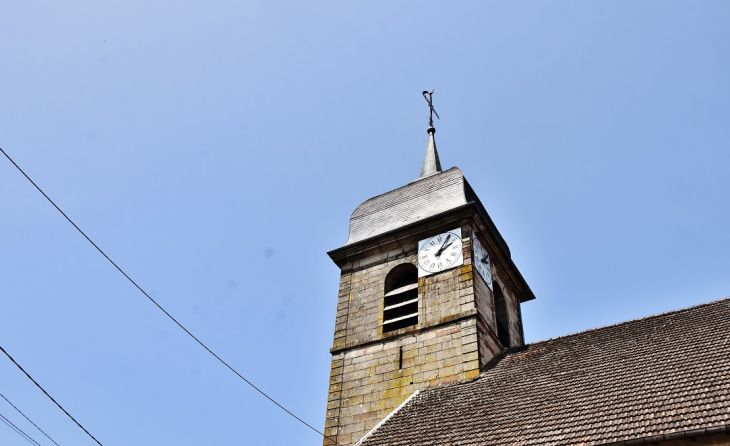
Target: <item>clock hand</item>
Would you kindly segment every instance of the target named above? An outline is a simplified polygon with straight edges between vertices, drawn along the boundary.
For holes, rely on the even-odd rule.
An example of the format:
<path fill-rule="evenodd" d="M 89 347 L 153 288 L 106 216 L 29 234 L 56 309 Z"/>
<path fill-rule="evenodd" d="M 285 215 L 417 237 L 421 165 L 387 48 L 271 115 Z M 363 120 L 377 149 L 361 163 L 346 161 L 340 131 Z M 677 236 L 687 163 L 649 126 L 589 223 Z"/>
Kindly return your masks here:
<path fill-rule="evenodd" d="M 440 249 L 439 249 L 435 255 L 436 257 L 440 256 L 444 249 L 451 244 L 450 242 L 447 246 L 446 242 L 448 242 L 451 237 L 451 236 L 450 232 L 447 236 L 447 237 Z"/>
<path fill-rule="evenodd" d="M 485 255 L 481 260 L 481 262 L 486 264 L 490 263 L 488 261 L 488 255 Z"/>
<path fill-rule="evenodd" d="M 454 241 L 452 241 L 447 244 L 448 245 L 443 246 L 442 251 L 449 247 L 450 245 L 454 243 Z"/>

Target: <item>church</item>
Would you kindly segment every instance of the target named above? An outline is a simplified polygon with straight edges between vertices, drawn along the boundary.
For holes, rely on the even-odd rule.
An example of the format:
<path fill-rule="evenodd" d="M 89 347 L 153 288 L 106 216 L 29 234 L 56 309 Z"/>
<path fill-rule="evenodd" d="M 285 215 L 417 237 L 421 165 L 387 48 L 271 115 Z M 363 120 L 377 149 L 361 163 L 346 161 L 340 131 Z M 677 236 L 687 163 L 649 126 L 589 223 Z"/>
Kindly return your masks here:
<path fill-rule="evenodd" d="M 397 189 L 369 199 L 357 207 L 350 218 L 349 236 L 344 246 L 327 253 L 341 270 L 335 326 L 324 444 L 348 446 L 615 445 L 730 445 L 730 298 L 525 345 L 520 306 L 536 298 L 512 259 L 508 245 L 459 168 L 442 170 L 435 142 L 435 129 L 430 119 L 427 148 L 419 178 Z M 434 114 L 429 93 L 423 92 Z"/>

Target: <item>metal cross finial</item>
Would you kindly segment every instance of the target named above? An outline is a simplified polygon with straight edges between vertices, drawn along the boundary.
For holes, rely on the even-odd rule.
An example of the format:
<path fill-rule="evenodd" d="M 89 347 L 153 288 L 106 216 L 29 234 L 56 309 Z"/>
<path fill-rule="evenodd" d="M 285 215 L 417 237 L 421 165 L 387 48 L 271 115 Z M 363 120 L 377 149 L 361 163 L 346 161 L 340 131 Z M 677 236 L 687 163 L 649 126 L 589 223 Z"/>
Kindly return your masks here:
<path fill-rule="evenodd" d="M 430 109 L 429 122 L 429 127 L 433 128 L 433 115 L 435 114 L 438 119 L 440 119 L 439 115 L 438 114 L 434 108 L 432 102 L 432 96 L 434 92 L 434 90 L 429 91 L 431 92 L 425 91 L 422 92 L 422 93 L 428 104 Z"/>

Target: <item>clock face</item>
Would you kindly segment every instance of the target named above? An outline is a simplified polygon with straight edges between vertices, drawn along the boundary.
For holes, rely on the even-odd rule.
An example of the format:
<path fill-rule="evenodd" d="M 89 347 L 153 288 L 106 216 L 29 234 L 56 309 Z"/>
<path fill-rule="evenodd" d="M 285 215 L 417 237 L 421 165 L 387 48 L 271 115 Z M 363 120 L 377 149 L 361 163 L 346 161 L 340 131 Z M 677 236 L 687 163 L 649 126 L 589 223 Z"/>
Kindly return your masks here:
<path fill-rule="evenodd" d="M 475 234 L 472 232 L 472 242 L 474 255 L 472 263 L 481 276 L 485 281 L 489 288 L 489 289 L 493 291 L 492 279 L 491 264 L 488 254 L 477 238 Z"/>
<path fill-rule="evenodd" d="M 419 277 L 421 277 L 446 270 L 463 264 L 461 228 L 436 235 L 432 237 L 419 241 L 418 261 L 419 271 Z"/>

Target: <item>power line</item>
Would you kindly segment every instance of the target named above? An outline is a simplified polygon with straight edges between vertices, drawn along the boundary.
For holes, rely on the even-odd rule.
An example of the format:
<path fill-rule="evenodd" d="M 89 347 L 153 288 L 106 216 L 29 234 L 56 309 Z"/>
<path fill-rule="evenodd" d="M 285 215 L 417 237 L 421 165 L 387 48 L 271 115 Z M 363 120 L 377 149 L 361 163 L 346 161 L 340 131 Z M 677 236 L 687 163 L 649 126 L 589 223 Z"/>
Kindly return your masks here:
<path fill-rule="evenodd" d="M 56 442 L 47 434 L 31 420 L 11 402 L 2 394 L 0 392 L 0 397 L 1 397 L 25 418 L 37 429 L 42 433 L 51 441 L 58 446 L 61 446 Z"/>
<path fill-rule="evenodd" d="M 30 439 L 26 434 L 11 422 L 5 418 L 5 417 L 0 414 L 0 421 L 1 421 L 23 438 L 32 444 L 36 444 L 38 443 L 33 441 L 35 440 Z"/>
<path fill-rule="evenodd" d="M 13 160 L 1 147 L 0 150 L 6 157 L 17 169 L 56 209 L 97 251 L 101 254 L 130 282 L 142 293 L 160 310 L 196 342 L 221 363 L 255 390 L 288 414 L 306 426 L 326 439 L 334 442 L 334 446 L 341 446 L 337 441 L 321 432 L 297 416 L 256 386 L 215 353 L 179 322 L 166 310 L 143 289 L 125 272 L 70 219 L 55 203 Z"/>
<path fill-rule="evenodd" d="M 1 420 L 10 427 L 14 430 L 25 439 L 32 444 L 36 445 L 37 446 L 42 446 L 14 424 L 1 414 L 0 415 L 0 420 Z"/>
<path fill-rule="evenodd" d="M 90 437 L 98 444 L 101 446 L 104 446 L 92 435 L 61 406 L 54 398 L 33 379 L 0 345 L 0 350 L 33 382 L 36 386 L 68 416 L 75 423 Z"/>
<path fill-rule="evenodd" d="M 12 430 L 22 436 L 22 434 L 7 421 L 4 419 L 0 418 L 0 420 Z M 30 441 L 27 438 L 23 437 L 26 441 Z"/>
<path fill-rule="evenodd" d="M 1 421 L 5 424 L 24 439 L 32 444 L 38 444 L 33 442 L 32 441 L 32 440 L 25 436 L 23 432 L 12 423 L 0 414 L 0 421 Z"/>

